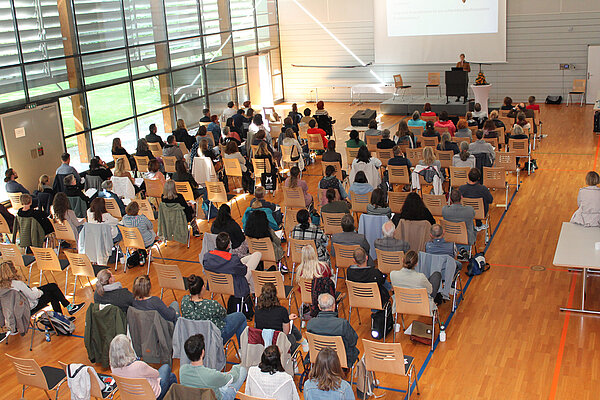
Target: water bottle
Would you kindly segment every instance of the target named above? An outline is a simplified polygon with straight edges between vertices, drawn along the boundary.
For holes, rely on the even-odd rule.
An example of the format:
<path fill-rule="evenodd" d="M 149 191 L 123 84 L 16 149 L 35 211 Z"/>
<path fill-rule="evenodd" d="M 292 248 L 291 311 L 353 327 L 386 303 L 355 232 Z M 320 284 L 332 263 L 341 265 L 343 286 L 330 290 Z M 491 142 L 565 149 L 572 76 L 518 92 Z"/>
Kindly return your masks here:
<path fill-rule="evenodd" d="M 45 338 L 46 342 L 50 342 L 51 340 L 50 333 L 49 335 L 48 329 L 45 329 Z"/>
<path fill-rule="evenodd" d="M 446 340 L 446 338 L 445 325 L 441 325 L 440 330 L 439 338 L 440 342 L 445 342 Z"/>

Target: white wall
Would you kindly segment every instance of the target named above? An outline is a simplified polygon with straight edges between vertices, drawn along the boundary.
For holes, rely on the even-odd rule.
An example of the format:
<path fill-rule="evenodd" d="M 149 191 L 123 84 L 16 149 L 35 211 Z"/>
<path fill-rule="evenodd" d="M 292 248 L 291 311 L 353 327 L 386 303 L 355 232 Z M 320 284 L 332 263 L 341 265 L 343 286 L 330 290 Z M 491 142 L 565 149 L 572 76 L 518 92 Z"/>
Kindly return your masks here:
<path fill-rule="evenodd" d="M 600 44 L 600 0 L 508 0 L 507 11 L 507 63 L 484 66 L 487 81 L 493 85 L 490 102 L 497 105 L 507 95 L 516 100 L 522 100 L 533 94 L 542 102 L 548 94 L 566 94 L 575 78 L 586 78 L 587 44 Z M 287 101 L 304 101 L 314 97 L 314 87 L 319 87 L 319 99 L 334 101 L 349 101 L 349 89 L 343 87 L 363 83 L 378 83 L 367 68 L 304 68 L 291 65 L 349 66 L 358 64 L 357 60 L 329 35 L 292 0 L 278 0 L 279 19 L 285 95 Z M 382 0 L 296 0 L 340 40 L 349 50 L 366 63 L 374 61 L 373 2 Z M 415 94 L 423 94 L 427 72 L 442 72 L 449 69 L 450 65 L 373 65 L 372 70 L 387 82 L 392 82 L 394 74 L 401 73 L 406 84 L 412 85 Z M 559 63 L 575 64 L 576 70 L 561 72 L 558 67 Z M 477 67 L 472 64 L 471 82 L 476 78 Z M 397 48 L 389 51 L 402 51 Z"/>

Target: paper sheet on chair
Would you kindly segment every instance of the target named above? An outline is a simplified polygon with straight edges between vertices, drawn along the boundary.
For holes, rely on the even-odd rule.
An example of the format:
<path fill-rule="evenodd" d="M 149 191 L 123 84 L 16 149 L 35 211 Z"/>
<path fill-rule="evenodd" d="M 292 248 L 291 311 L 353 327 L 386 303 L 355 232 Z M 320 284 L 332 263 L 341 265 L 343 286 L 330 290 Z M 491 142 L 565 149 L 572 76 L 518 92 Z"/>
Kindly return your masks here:
<path fill-rule="evenodd" d="M 139 187 L 144 181 L 144 179 L 142 178 L 135 178 L 134 181 L 135 185 Z"/>
<path fill-rule="evenodd" d="M 97 189 L 93 188 L 88 188 L 84 193 L 87 197 L 92 197 L 96 192 L 97 194 Z"/>
<path fill-rule="evenodd" d="M 405 335 L 411 335 L 412 333 L 412 322 L 409 326 L 404 332 Z"/>

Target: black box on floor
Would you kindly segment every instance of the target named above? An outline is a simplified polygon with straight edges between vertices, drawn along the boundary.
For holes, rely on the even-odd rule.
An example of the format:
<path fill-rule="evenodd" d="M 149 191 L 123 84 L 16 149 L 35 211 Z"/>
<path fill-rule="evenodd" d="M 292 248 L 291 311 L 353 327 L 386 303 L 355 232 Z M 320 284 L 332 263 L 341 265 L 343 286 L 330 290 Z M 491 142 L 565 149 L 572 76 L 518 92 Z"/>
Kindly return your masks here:
<path fill-rule="evenodd" d="M 365 110 L 360 110 L 355 113 L 351 118 L 351 126 L 368 126 L 370 121 L 376 118 L 376 110 L 367 109 Z"/>

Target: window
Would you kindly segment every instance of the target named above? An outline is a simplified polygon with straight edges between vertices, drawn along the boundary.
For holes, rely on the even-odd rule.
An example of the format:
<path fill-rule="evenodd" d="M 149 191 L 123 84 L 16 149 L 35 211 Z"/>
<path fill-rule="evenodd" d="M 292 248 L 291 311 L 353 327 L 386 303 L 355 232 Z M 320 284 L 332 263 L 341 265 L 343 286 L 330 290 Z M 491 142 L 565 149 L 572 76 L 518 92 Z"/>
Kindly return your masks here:
<path fill-rule="evenodd" d="M 206 70 L 208 87 L 208 92 L 212 93 L 235 86 L 235 77 L 233 60 L 226 60 L 213 63 L 206 66 Z"/>

